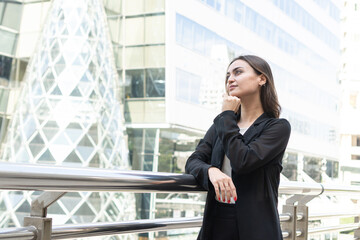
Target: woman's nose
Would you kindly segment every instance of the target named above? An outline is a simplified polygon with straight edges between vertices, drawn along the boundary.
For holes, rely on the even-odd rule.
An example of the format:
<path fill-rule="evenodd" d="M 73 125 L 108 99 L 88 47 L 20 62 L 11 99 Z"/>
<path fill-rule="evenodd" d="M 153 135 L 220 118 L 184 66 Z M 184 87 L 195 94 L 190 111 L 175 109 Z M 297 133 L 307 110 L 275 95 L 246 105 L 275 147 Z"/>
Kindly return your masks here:
<path fill-rule="evenodd" d="M 234 82 L 234 79 L 232 75 L 230 77 L 229 75 L 228 82 L 230 83 Z"/>

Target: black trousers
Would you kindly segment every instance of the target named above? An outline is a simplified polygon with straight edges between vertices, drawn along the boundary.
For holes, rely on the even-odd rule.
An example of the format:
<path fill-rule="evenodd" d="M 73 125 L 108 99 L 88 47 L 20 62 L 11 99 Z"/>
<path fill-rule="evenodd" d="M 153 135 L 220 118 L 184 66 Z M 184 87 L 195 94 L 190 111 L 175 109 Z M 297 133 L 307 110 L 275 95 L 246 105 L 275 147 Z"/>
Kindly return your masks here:
<path fill-rule="evenodd" d="M 236 217 L 236 213 L 235 204 L 227 204 L 216 201 L 214 209 L 212 209 L 210 214 L 211 218 L 211 227 L 212 225 L 211 234 L 211 240 L 239 240 L 239 236 Z"/>

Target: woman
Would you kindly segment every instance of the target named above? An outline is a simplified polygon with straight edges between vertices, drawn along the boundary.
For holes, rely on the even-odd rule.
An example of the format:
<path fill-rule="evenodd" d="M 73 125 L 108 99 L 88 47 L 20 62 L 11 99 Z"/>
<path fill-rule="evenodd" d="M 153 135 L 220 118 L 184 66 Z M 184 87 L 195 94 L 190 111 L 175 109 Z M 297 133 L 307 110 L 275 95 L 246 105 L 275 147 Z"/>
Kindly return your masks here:
<path fill-rule="evenodd" d="M 270 67 L 266 61 L 256 56 L 246 55 L 235 58 L 229 65 L 225 82 L 227 94 L 223 96 L 222 112 L 214 120 L 213 124 L 198 145 L 195 151 L 189 158 L 186 164 L 186 172 L 192 174 L 201 186 L 208 191 L 202 227 L 198 237 L 199 240 L 230 240 L 281 240 L 282 236 L 277 208 L 278 188 L 279 187 L 282 158 L 286 148 L 290 134 L 290 126 L 287 120 L 279 119 L 280 109 Z"/>

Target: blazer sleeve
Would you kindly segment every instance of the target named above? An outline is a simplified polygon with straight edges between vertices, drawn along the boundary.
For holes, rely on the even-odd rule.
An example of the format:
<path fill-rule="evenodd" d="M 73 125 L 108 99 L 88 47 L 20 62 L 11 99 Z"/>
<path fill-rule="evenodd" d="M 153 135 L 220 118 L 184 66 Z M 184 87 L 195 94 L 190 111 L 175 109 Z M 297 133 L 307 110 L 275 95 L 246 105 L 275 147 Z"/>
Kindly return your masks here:
<path fill-rule="evenodd" d="M 213 145 L 215 134 L 215 127 L 213 124 L 209 129 L 205 135 L 203 139 L 201 139 L 194 152 L 188 159 L 186 163 L 185 168 L 186 173 L 193 175 L 197 181 L 204 189 L 209 190 L 209 183 L 208 170 L 212 165 L 210 164 L 213 147 Z"/>
<path fill-rule="evenodd" d="M 245 174 L 253 171 L 263 166 L 268 163 L 285 150 L 290 136 L 291 128 L 289 122 L 285 119 L 273 119 L 266 124 L 260 135 L 245 145 L 244 137 L 239 132 L 239 128 L 237 124 L 236 117 L 233 111 L 224 111 L 215 118 L 214 121 L 215 127 L 224 149 L 226 155 L 229 159 L 234 173 Z"/>

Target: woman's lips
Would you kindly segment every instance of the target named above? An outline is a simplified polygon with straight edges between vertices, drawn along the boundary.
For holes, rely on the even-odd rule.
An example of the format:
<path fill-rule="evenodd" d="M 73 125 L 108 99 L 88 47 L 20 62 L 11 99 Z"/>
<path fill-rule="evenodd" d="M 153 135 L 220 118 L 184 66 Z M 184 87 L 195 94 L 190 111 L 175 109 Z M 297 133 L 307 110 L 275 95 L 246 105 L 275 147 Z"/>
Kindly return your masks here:
<path fill-rule="evenodd" d="M 232 86 L 229 86 L 229 91 L 234 89 L 238 86 L 234 85 L 230 85 Z"/>

